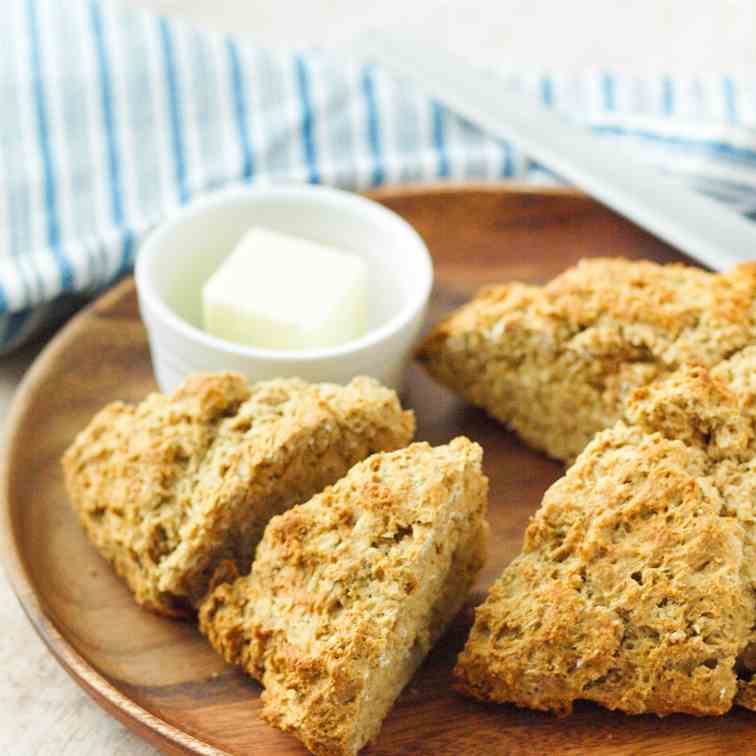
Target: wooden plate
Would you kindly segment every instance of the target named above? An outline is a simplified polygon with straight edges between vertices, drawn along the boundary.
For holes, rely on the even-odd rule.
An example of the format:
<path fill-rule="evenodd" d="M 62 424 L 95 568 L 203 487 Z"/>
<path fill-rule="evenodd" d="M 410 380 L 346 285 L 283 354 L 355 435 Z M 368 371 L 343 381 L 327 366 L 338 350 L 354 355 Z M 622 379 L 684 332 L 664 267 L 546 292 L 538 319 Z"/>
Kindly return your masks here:
<path fill-rule="evenodd" d="M 4 483 L 3 535 L 8 573 L 24 609 L 53 654 L 100 705 L 166 752 L 292 754 L 305 752 L 295 739 L 265 725 L 258 719 L 259 686 L 219 660 L 192 624 L 167 620 L 138 609 L 123 585 L 86 540 L 66 500 L 58 461 L 65 447 L 103 404 L 115 399 L 138 400 L 155 388 L 145 334 L 139 318 L 133 282 L 126 280 L 72 320 L 39 357 L 19 391 L 11 417 Z M 672 250 L 587 198 L 571 192 L 497 187 L 411 189 L 380 194 L 377 198 L 409 220 L 426 239 L 434 257 L 437 275 L 429 321 L 466 300 L 479 285 L 508 279 L 543 282 L 582 257 L 611 254 L 668 261 L 680 258 Z M 450 670 L 467 634 L 471 614 L 469 606 L 431 655 L 389 715 L 370 754 L 586 754 L 590 753 L 697 754 L 742 753 L 756 733 L 756 716 L 741 710 L 719 719 L 628 717 L 584 704 L 568 719 L 466 700 L 449 689 Z M 547 486 L 560 474 L 560 466 L 527 449 L 502 428 L 433 383 L 414 365 L 404 401 L 418 413 L 418 437 L 437 444 L 462 433 L 482 443 L 486 470 L 491 480 L 490 514 L 492 537 L 489 560 L 470 603 L 478 603 L 485 589 L 519 549 L 524 527 Z"/>

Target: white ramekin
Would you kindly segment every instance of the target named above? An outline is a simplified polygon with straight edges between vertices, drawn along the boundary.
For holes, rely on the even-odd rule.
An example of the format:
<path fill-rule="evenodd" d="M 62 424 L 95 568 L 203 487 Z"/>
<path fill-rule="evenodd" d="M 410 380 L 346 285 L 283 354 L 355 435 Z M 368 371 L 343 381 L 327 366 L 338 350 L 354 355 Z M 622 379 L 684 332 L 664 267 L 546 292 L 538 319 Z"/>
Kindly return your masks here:
<path fill-rule="evenodd" d="M 300 377 L 309 381 L 348 382 L 354 375 L 370 375 L 395 388 L 400 388 L 404 369 L 423 320 L 432 285 L 432 264 L 427 248 L 417 232 L 399 216 L 375 202 L 355 194 L 322 187 L 288 184 L 223 190 L 187 206 L 149 236 L 137 255 L 135 274 L 142 317 L 147 329 L 156 379 L 162 391 L 170 392 L 189 374 L 201 371 L 236 370 L 253 381 L 281 377 Z M 201 287 L 246 230 L 256 224 L 350 250 L 367 261 L 370 277 L 370 326 L 365 336 L 336 347 L 295 350 L 273 350 L 243 346 L 206 334 L 201 327 Z"/>

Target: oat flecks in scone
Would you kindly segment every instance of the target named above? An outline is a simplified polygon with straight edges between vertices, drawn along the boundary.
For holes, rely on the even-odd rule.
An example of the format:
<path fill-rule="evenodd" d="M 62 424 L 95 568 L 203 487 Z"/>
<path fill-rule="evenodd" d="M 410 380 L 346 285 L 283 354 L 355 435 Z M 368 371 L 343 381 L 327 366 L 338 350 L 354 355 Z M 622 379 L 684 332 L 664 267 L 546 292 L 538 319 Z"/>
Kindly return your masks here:
<path fill-rule="evenodd" d="M 346 477 L 308 502 L 270 521 L 249 576 L 218 586 L 200 609 L 200 626 L 213 645 L 228 661 L 240 665 L 264 685 L 263 717 L 270 723 L 297 736 L 313 753 L 325 756 L 350 756 L 375 737 L 391 705 L 462 604 L 485 558 L 487 481 L 481 471 L 482 449 L 465 438 L 457 438 L 448 445 L 434 448 L 419 442 L 397 452 L 378 454 L 354 467 Z"/>
<path fill-rule="evenodd" d="M 270 518 L 307 499 L 345 474 L 352 465 L 377 451 L 401 448 L 411 440 L 415 429 L 413 413 L 403 411 L 395 393 L 369 378 L 355 378 L 349 385 L 309 384 L 297 379 L 275 380 L 251 385 L 239 374 L 223 373 L 192 376 L 171 396 L 153 394 L 136 407 L 119 402 L 106 406 L 78 436 L 63 458 L 67 490 L 91 541 L 126 580 L 140 604 L 167 615 L 184 615 L 205 595 L 211 573 L 222 559 L 234 559 L 240 572 L 248 568 L 257 542 Z"/>
<path fill-rule="evenodd" d="M 610 426 L 621 417 L 621 402 L 635 389 L 690 363 L 711 367 L 756 340 L 756 264 L 744 264 L 726 274 L 714 274 L 680 264 L 669 265 L 614 259 L 594 259 L 581 262 L 542 287 L 514 283 L 488 288 L 433 329 L 418 354 L 432 375 L 516 431 L 526 442 L 558 459 L 573 460 L 595 433 Z"/>
<path fill-rule="evenodd" d="M 756 347 L 750 347 L 710 372 L 701 367 L 685 367 L 667 379 L 636 391 L 628 401 L 625 418 L 596 436 L 561 480 L 550 488 L 527 530 L 523 551 L 504 572 L 477 613 L 474 626 L 455 671 L 462 691 L 478 698 L 568 714 L 575 700 L 584 699 L 633 714 L 682 712 L 699 715 L 723 714 L 735 703 L 755 709 L 756 630 L 756 439 L 753 416 L 744 410 L 752 404 L 754 395 L 741 392 L 756 367 Z"/>

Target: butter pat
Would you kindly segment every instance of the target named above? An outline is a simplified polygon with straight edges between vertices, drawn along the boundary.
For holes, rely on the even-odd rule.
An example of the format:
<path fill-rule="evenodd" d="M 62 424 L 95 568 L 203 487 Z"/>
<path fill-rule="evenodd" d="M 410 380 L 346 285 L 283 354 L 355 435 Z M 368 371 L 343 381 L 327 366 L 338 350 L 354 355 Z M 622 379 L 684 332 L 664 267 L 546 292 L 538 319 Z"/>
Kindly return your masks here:
<path fill-rule="evenodd" d="M 210 334 L 245 345 L 277 349 L 298 349 L 339 345 L 362 335 L 367 327 L 367 266 L 360 258 L 321 244 L 261 228 L 253 228 L 240 241 L 230 255 L 206 283 L 202 292 L 205 330 Z"/>

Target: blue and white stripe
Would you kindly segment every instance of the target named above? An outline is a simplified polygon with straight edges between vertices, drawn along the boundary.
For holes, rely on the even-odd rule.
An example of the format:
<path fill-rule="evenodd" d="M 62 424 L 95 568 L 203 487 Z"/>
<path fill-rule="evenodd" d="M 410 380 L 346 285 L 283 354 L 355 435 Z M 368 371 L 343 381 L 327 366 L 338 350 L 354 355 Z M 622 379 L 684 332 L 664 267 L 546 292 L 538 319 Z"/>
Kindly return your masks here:
<path fill-rule="evenodd" d="M 404 82 L 336 52 L 257 49 L 236 38 L 206 32 L 101 0 L 10 0 L 5 4 L 0 51 L 0 274 L 0 352 L 15 347 L 82 296 L 91 296 L 128 271 L 143 234 L 181 205 L 216 187 L 244 182 L 292 179 L 362 190 L 393 183 L 448 181 L 521 181 L 552 184 L 559 180 L 511 145 L 492 138 Z M 745 213 L 756 215 L 756 78 L 745 75 L 640 76 L 600 70 L 574 75 L 535 72 L 526 76 L 500 72 L 501 79 L 592 130 L 599 138 L 625 146 L 641 159 Z"/>

